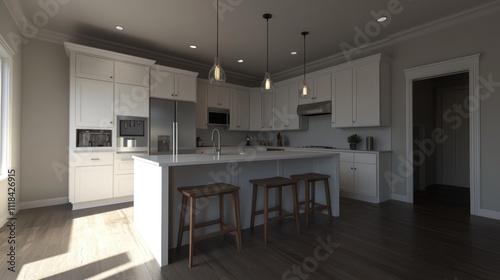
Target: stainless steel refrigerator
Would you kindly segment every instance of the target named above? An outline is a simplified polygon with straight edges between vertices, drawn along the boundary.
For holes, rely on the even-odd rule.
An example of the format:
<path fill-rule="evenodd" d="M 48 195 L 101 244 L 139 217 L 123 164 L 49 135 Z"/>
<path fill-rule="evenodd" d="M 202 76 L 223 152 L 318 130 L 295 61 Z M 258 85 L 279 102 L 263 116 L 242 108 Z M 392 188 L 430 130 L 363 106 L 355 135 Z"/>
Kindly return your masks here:
<path fill-rule="evenodd" d="M 177 144 L 179 154 L 186 153 L 194 153 L 196 148 L 196 104 L 188 102 L 175 101 L 152 98 L 150 100 L 150 133 L 149 142 L 150 155 L 173 154 Z"/>

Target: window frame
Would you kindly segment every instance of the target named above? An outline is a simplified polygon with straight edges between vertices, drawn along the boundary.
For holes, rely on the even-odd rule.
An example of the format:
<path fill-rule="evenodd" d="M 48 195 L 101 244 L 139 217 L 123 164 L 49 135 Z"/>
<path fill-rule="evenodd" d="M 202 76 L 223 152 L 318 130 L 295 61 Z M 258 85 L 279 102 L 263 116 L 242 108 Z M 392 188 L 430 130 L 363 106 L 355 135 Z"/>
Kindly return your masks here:
<path fill-rule="evenodd" d="M 10 154 L 9 147 L 11 147 L 10 131 L 11 129 L 11 112 L 12 85 L 13 61 L 13 56 L 14 54 L 12 50 L 0 34 L 0 180 L 6 178 L 8 175 L 8 166 L 10 163 Z"/>

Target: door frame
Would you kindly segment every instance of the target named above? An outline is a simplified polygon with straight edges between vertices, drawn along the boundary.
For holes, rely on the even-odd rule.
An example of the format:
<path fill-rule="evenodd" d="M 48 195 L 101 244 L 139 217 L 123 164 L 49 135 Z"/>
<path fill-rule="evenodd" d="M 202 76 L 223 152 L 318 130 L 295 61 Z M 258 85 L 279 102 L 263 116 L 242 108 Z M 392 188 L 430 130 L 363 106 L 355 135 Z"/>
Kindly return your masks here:
<path fill-rule="evenodd" d="M 476 102 L 474 109 L 469 111 L 469 132 L 470 146 L 469 150 L 470 158 L 470 213 L 473 215 L 478 215 L 480 207 L 480 99 L 479 72 L 479 62 L 480 54 L 475 54 L 469 56 L 411 68 L 405 70 L 406 82 L 406 154 L 408 162 L 412 163 L 413 153 L 413 82 L 417 80 L 427 79 L 460 73 L 469 72 L 469 99 Z M 407 202 L 413 203 L 413 172 L 408 172 L 406 181 L 407 197 Z"/>

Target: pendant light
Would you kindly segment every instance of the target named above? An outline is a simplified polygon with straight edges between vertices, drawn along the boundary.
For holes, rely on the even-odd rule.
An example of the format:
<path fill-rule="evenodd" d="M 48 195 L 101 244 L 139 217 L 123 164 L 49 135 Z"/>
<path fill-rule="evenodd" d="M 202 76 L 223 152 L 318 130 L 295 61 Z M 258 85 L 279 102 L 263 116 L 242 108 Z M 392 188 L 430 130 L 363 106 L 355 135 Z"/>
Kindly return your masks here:
<path fill-rule="evenodd" d="M 311 95 L 309 87 L 306 82 L 306 35 L 310 34 L 308 33 L 310 32 L 304 31 L 300 34 L 304 37 L 304 51 L 303 58 L 304 56 L 303 75 L 303 82 L 299 90 L 299 97 L 305 99 L 310 97 Z"/>
<path fill-rule="evenodd" d="M 225 83 L 226 79 L 226 77 L 225 73 L 220 64 L 220 60 L 218 56 L 218 52 L 219 28 L 219 22 L 218 13 L 219 9 L 218 0 L 217 0 L 216 5 L 217 25 L 217 35 L 216 52 L 216 56 L 214 59 L 214 64 L 209 73 L 209 79 L 210 83 L 214 84 L 215 83 Z"/>
<path fill-rule="evenodd" d="M 267 39 L 267 44 L 266 49 L 267 47 L 266 64 L 266 70 L 264 79 L 261 85 L 261 91 L 264 93 L 269 93 L 269 94 L 273 93 L 274 86 L 271 80 L 270 74 L 269 71 L 269 33 L 268 22 L 271 17 L 272 19 L 272 15 L 268 13 L 267 13 L 263 15 L 263 18 L 266 19 L 267 29 L 267 36 L 266 41 Z"/>

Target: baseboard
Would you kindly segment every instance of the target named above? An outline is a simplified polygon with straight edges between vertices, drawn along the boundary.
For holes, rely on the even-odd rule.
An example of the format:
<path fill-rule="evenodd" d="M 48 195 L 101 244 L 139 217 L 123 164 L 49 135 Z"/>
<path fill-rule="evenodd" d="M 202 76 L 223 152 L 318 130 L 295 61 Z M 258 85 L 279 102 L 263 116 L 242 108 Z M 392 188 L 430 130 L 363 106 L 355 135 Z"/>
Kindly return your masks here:
<path fill-rule="evenodd" d="M 500 212 L 491 210 L 483 209 L 479 209 L 478 214 L 478 216 L 495 219 L 500 220 Z"/>
<path fill-rule="evenodd" d="M 89 202 L 73 203 L 72 208 L 72 210 L 77 210 L 96 207 L 105 206 L 109 205 L 122 203 L 131 202 L 133 201 L 133 196 L 126 196 L 122 197 L 108 199 Z"/>
<path fill-rule="evenodd" d="M 405 202 L 409 203 L 408 199 L 408 196 L 406 195 L 395 194 L 391 194 L 391 199 L 394 200 Z"/>
<path fill-rule="evenodd" d="M 68 197 L 61 197 L 59 198 L 55 198 L 40 200 L 31 201 L 23 202 L 20 203 L 20 210 L 27 209 L 42 207 L 64 204 L 68 203 L 69 201 Z"/>

